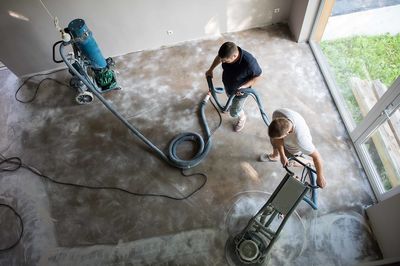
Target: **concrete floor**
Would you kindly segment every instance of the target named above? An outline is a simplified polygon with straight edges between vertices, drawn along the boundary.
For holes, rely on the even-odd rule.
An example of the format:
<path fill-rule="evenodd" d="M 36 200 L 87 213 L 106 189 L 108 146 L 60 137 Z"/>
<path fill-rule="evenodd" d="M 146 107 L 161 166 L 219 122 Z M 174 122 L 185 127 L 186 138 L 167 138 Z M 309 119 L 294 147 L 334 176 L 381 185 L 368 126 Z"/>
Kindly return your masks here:
<path fill-rule="evenodd" d="M 11 203 L 23 217 L 25 229 L 22 241 L 13 250 L 0 254 L 0 265 L 227 265 L 224 253 L 224 245 L 230 233 L 237 232 L 266 201 L 286 173 L 279 163 L 258 162 L 258 156 L 271 148 L 267 136 L 267 129 L 262 122 L 255 103 L 249 99 L 246 109 L 249 118 L 245 129 L 239 133 L 232 132 L 231 117 L 224 113 L 222 125 L 213 136 L 213 146 L 207 158 L 189 173 L 201 172 L 208 175 L 206 186 L 186 200 L 178 201 L 155 197 L 141 197 L 110 190 L 99 191 L 73 188 L 50 183 L 26 170 L 0 174 L 0 203 Z M 315 143 L 324 158 L 328 186 L 319 192 L 319 211 L 314 211 L 302 201 L 292 216 L 272 251 L 270 265 L 347 265 L 379 259 L 380 253 L 364 215 L 364 207 L 374 202 L 374 196 L 308 45 L 293 42 L 286 25 L 275 25 L 270 27 L 226 34 L 221 38 L 187 42 L 173 47 L 129 54 L 115 58 L 123 91 L 114 91 L 105 95 L 128 120 L 161 149 L 166 150 L 169 140 L 182 131 L 202 132 L 197 117 L 197 105 L 208 89 L 204 75 L 224 40 L 232 40 L 255 55 L 263 70 L 262 78 L 256 87 L 270 116 L 276 108 L 289 107 L 303 114 L 311 128 Z M 13 98 L 20 81 L 6 69 L 0 72 L 0 152 L 6 156 L 20 156 L 23 162 L 60 181 L 97 186 L 115 186 L 141 193 L 160 193 L 180 197 L 189 193 L 201 184 L 203 176 L 185 177 L 152 154 L 147 147 L 134 136 L 98 101 L 81 107 L 74 102 L 74 91 L 51 81 L 45 81 L 33 103 L 21 104 Z M 1 209 L 1 223 L 0 236 L 10 242 L 15 238 L 19 229 L 12 215 Z M 19 93 L 19 98 L 28 99 L 32 95 L 35 85 L 42 77 L 38 77 Z M 210 125 L 213 129 L 218 123 L 218 116 L 210 104 L 206 111 Z M 70 79 L 66 70 L 49 76 L 65 83 Z M 214 71 L 215 85 L 220 85 L 221 69 Z"/>

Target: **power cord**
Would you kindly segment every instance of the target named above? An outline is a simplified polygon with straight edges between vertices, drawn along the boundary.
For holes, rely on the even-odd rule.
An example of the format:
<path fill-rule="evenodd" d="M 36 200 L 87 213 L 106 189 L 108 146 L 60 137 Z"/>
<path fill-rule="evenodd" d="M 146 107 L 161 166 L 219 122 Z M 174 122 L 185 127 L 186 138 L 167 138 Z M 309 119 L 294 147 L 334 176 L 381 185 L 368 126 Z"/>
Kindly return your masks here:
<path fill-rule="evenodd" d="M 13 207 L 7 204 L 0 203 L 0 207 L 3 207 L 8 209 L 12 211 L 17 218 L 18 218 L 21 230 L 19 235 L 16 241 L 7 247 L 3 248 L 0 248 L 0 252 L 7 251 L 13 249 L 20 241 L 23 235 L 24 229 L 23 221 L 21 217 Z"/>
<path fill-rule="evenodd" d="M 17 157 L 6 157 L 0 154 L 0 172 L 13 172 L 19 170 L 20 168 L 24 168 L 28 170 L 34 174 L 56 184 L 69 186 L 79 188 L 97 190 L 111 190 L 123 192 L 135 196 L 140 196 L 161 197 L 173 200 L 184 200 L 190 197 L 204 187 L 207 181 L 207 175 L 203 173 L 186 174 L 182 168 L 181 170 L 181 174 L 186 177 L 197 175 L 203 176 L 203 181 L 200 186 L 199 186 L 190 193 L 183 197 L 175 197 L 164 194 L 152 193 L 143 193 L 133 192 L 123 188 L 107 186 L 91 186 L 59 181 L 55 179 L 43 174 L 38 170 L 33 167 L 22 162 L 21 158 Z M 4 207 L 10 209 L 15 215 L 18 219 L 20 224 L 21 230 L 17 240 L 12 244 L 5 248 L 1 248 L 0 252 L 4 252 L 12 249 L 19 243 L 22 238 L 24 230 L 24 226 L 23 221 L 21 217 L 18 213 L 11 205 L 0 203 L 0 207 Z M 211 131 L 210 138 L 222 124 L 222 117 L 217 107 L 211 99 L 210 101 L 217 112 L 219 116 L 219 122 L 217 126 Z M 36 96 L 38 88 L 40 86 L 41 82 L 40 82 L 35 93 Z M 18 90 L 23 86 L 24 82 Z M 207 142 L 210 140 L 208 138 Z"/>
<path fill-rule="evenodd" d="M 181 174 L 186 177 L 197 175 L 200 175 L 204 177 L 204 180 L 200 186 L 193 191 L 187 195 L 183 197 L 175 197 L 163 194 L 151 193 L 143 193 L 133 192 L 123 188 L 108 186 L 92 186 L 59 181 L 42 173 L 34 167 L 24 164 L 20 157 L 9 157 L 7 158 L 0 154 L 0 166 L 5 164 L 5 167 L 0 167 L 0 172 L 10 172 L 19 170 L 20 168 L 24 168 L 28 170 L 34 174 L 56 184 L 69 186 L 79 188 L 91 189 L 100 190 L 111 190 L 120 191 L 131 195 L 138 196 L 145 196 L 162 197 L 174 200 L 183 200 L 188 198 L 192 195 L 198 191 L 205 185 L 207 178 L 206 174 L 202 173 L 196 173 L 188 175 L 182 169 Z"/>
<path fill-rule="evenodd" d="M 182 168 L 181 170 L 181 174 L 186 177 L 188 177 L 196 175 L 200 175 L 204 177 L 204 180 L 200 186 L 187 195 L 183 197 L 175 197 L 163 194 L 153 193 L 142 193 L 134 192 L 127 190 L 123 188 L 107 186 L 92 186 L 72 183 L 55 180 L 54 178 L 48 176 L 43 174 L 38 170 L 33 167 L 23 163 L 20 157 L 6 157 L 0 154 L 0 166 L 5 165 L 5 167 L 0 167 L 0 172 L 7 172 L 16 171 L 21 168 L 24 168 L 30 171 L 36 175 L 41 177 L 53 183 L 80 188 L 102 190 L 114 190 L 123 192 L 131 195 L 138 196 L 143 196 L 162 197 L 167 198 L 173 200 L 184 200 L 188 198 L 201 189 L 206 184 L 207 180 L 207 175 L 203 173 L 186 174 Z M 218 112 L 219 116 L 219 123 L 213 131 L 212 131 L 210 136 L 214 134 L 221 125 L 222 121 L 222 115 Z M 212 102 L 213 107 L 218 111 L 214 103 Z"/>
<path fill-rule="evenodd" d="M 188 175 L 181 169 L 181 174 L 186 177 L 189 177 L 195 175 L 199 175 L 203 176 L 203 182 L 197 188 L 187 195 L 183 197 L 175 197 L 163 194 L 151 193 L 143 193 L 133 192 L 123 188 L 107 186 L 91 186 L 66 182 L 59 181 L 41 173 L 35 168 L 25 164 L 22 162 L 21 158 L 17 157 L 9 157 L 7 158 L 0 154 L 1 159 L 0 162 L 0 172 L 10 172 L 19 170 L 20 168 L 24 168 L 28 170 L 36 175 L 41 177 L 51 182 L 56 184 L 80 188 L 96 190 L 111 190 L 123 192 L 135 196 L 141 196 L 162 197 L 173 200 L 184 200 L 188 198 L 204 187 L 207 181 L 207 175 L 203 173 L 196 173 Z M 0 248 L 0 252 L 4 252 L 10 250 L 16 246 L 20 241 L 22 239 L 24 227 L 22 218 L 18 213 L 11 205 L 0 203 L 0 207 L 4 207 L 9 209 L 15 214 L 19 221 L 21 229 L 20 233 L 17 240 L 9 246 L 5 248 Z M 4 167 L 1 165 L 5 165 Z"/>
<path fill-rule="evenodd" d="M 36 97 L 40 87 L 43 82 L 47 80 L 51 80 L 63 86 L 70 87 L 69 85 L 52 78 L 45 78 L 40 81 L 36 86 L 33 96 L 28 100 L 23 100 L 19 98 L 17 96 L 20 91 L 28 81 L 35 77 L 40 76 L 45 76 L 58 72 L 63 71 L 66 69 L 61 69 L 49 73 L 43 74 L 38 74 L 31 76 L 24 80 L 22 84 L 20 85 L 16 91 L 14 96 L 17 101 L 23 103 L 29 103 L 33 102 Z"/>

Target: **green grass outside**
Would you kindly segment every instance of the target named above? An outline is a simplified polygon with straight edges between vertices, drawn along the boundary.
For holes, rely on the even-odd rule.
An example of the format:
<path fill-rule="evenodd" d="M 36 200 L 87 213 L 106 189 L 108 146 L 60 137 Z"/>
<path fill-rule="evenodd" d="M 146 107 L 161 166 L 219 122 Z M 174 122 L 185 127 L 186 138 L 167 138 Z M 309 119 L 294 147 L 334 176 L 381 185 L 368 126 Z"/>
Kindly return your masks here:
<path fill-rule="evenodd" d="M 355 98 L 349 85 L 349 82 L 352 77 L 356 77 L 366 80 L 379 80 L 388 87 L 395 81 L 400 74 L 400 34 L 393 36 L 386 34 L 377 36 L 359 36 L 327 41 L 322 41 L 320 45 L 327 59 L 331 69 L 334 73 L 339 89 L 354 120 L 357 124 L 362 120 L 362 116 Z M 392 187 L 387 177 L 386 172 L 382 164 L 371 139 L 366 144 L 370 154 L 381 177 L 385 189 L 388 190 Z"/>
<path fill-rule="evenodd" d="M 324 54 L 327 58 L 332 71 L 334 72 L 336 80 L 340 88 L 341 92 L 356 123 L 360 122 L 362 118 L 356 101 L 349 85 L 349 81 L 351 77 L 358 77 L 365 80 L 379 80 L 388 87 L 393 83 L 400 74 L 400 34 L 393 36 L 386 34 L 377 36 L 359 36 L 327 41 L 322 41 L 320 44 Z"/>

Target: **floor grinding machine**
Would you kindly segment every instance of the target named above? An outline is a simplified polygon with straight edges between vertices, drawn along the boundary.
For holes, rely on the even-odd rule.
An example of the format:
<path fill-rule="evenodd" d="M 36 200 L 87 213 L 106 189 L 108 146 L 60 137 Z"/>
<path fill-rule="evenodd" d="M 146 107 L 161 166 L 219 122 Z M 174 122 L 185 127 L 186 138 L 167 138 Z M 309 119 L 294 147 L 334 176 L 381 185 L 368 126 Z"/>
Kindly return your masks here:
<path fill-rule="evenodd" d="M 53 45 L 53 60 L 58 63 L 64 62 L 72 75 L 70 85 L 78 91 L 76 101 L 81 104 L 91 103 L 94 94 L 129 130 L 141 140 L 156 154 L 162 159 L 173 166 L 182 169 L 187 169 L 195 166 L 201 162 L 207 155 L 211 147 L 211 133 L 206 120 L 205 113 L 205 107 L 211 96 L 212 96 L 217 103 L 220 111 L 227 111 L 235 95 L 231 96 L 224 107 L 219 102 L 216 94 L 224 91 L 223 88 L 215 89 L 210 78 L 208 80 L 209 92 L 199 104 L 199 110 L 201 123 L 206 135 L 204 139 L 198 133 L 192 132 L 185 132 L 178 135 L 170 141 L 168 154 L 163 152 L 144 136 L 111 105 L 101 94 L 119 88 L 116 81 L 116 74 L 113 69 L 114 63 L 111 58 L 105 59 L 102 54 L 90 30 L 82 19 L 75 19 L 69 23 L 68 27 L 60 31 L 62 40 L 57 42 Z M 177 154 L 177 146 L 185 141 L 190 141 L 195 143 L 198 148 L 191 159 L 181 159 Z M 259 106 L 262 118 L 267 126 L 269 125 L 269 119 L 264 110 L 256 91 L 250 88 L 245 90 L 244 93 L 253 96 Z M 58 45 L 62 60 L 55 59 L 55 52 Z M 67 54 L 66 48 L 71 45 L 73 51 Z"/>
<path fill-rule="evenodd" d="M 62 30 L 62 40 L 57 42 L 53 46 L 53 60 L 58 63 L 64 62 L 68 67 L 71 74 L 70 86 L 77 90 L 76 101 L 80 104 L 87 104 L 93 101 L 95 96 L 138 137 L 158 155 L 172 166 L 182 169 L 194 167 L 207 155 L 211 145 L 211 134 L 204 113 L 204 108 L 210 97 L 214 99 L 221 113 L 227 111 L 235 95 L 230 96 L 225 106 L 218 101 L 217 94 L 225 92 L 223 88 L 214 88 L 211 78 L 207 78 L 209 93 L 200 103 L 199 107 L 202 124 L 206 133 L 206 142 L 199 134 L 190 132 L 181 133 L 172 140 L 169 147 L 169 154 L 165 154 L 146 138 L 115 109 L 101 94 L 112 90 L 119 89 L 116 78 L 116 73 L 113 69 L 114 63 L 111 58 L 104 58 L 91 32 L 82 19 L 75 19 L 69 23 L 68 27 Z M 317 208 L 316 201 L 316 184 L 315 171 L 301 162 L 294 158 L 306 168 L 300 180 L 295 178 L 292 172 L 286 168 L 288 173 L 262 209 L 251 219 L 246 227 L 237 235 L 230 238 L 227 242 L 227 257 L 229 262 L 238 265 L 265 265 L 270 250 L 287 220 L 298 204 L 303 199 L 315 209 Z M 181 159 L 176 155 L 177 146 L 184 141 L 192 141 L 197 142 L 198 150 L 192 159 L 186 160 Z M 264 123 L 269 127 L 270 121 L 256 91 L 250 88 L 241 91 L 252 96 L 258 105 Z M 275 231 L 269 227 L 278 214 L 283 215 L 283 220 Z M 56 60 L 55 51 L 58 44 L 62 60 Z M 65 50 L 70 44 L 73 50 L 67 56 Z M 306 183 L 307 174 L 311 180 L 311 184 Z"/>
<path fill-rule="evenodd" d="M 206 142 L 198 133 L 188 132 L 182 133 L 175 137 L 170 143 L 168 150 L 169 154 L 164 153 L 149 140 L 115 109 L 112 104 L 104 98 L 102 94 L 111 90 L 119 89 L 116 79 L 116 73 L 113 69 L 114 63 L 111 58 L 104 58 L 91 32 L 83 19 L 75 19 L 69 23 L 68 27 L 60 31 L 62 40 L 57 42 L 53 46 L 53 60 L 58 63 L 65 63 L 72 75 L 70 82 L 70 86 L 76 89 L 78 93 L 75 100 L 80 104 L 86 104 L 92 102 L 95 96 L 135 135 L 141 140 L 157 155 L 172 166 L 182 169 L 187 169 L 197 165 L 204 159 L 211 147 L 211 133 L 206 120 L 204 109 L 210 97 L 208 94 L 200 103 L 199 108 L 202 125 L 206 134 Z M 198 148 L 197 151 L 191 159 L 182 159 L 177 156 L 177 146 L 184 141 L 191 141 L 195 143 Z M 62 60 L 56 60 L 55 55 L 57 46 L 59 46 L 59 52 Z M 72 45 L 72 53 L 66 50 Z"/>
<path fill-rule="evenodd" d="M 94 38 L 92 33 L 88 28 L 83 19 L 75 19 L 69 23 L 68 27 L 62 30 L 62 36 L 63 40 L 56 42 L 53 46 L 53 62 L 60 63 L 66 62 L 63 60 L 57 60 L 55 57 L 56 45 L 71 44 L 73 52 L 69 53 L 67 57 L 68 61 L 77 72 L 88 80 L 99 93 L 103 93 L 120 88 L 117 83 L 116 77 L 116 73 L 113 69 L 115 64 L 112 58 L 104 58 Z M 79 104 L 87 104 L 93 101 L 93 94 L 80 78 L 70 69 L 72 76 L 69 83 L 72 88 L 76 89 L 77 93 L 76 100 Z"/>
<path fill-rule="evenodd" d="M 225 250 L 225 254 L 229 265 L 242 266 L 246 265 L 255 266 L 267 265 L 271 255 L 270 251 L 277 240 L 284 226 L 300 202 L 303 200 L 311 206 L 315 211 L 317 208 L 317 193 L 316 172 L 310 165 L 303 162 L 295 157 L 290 157 L 288 162 L 296 162 L 301 167 L 303 167 L 302 172 L 300 177 L 286 167 L 287 173 L 266 203 L 249 221 L 246 227 L 237 234 L 230 236 L 226 243 Z"/>

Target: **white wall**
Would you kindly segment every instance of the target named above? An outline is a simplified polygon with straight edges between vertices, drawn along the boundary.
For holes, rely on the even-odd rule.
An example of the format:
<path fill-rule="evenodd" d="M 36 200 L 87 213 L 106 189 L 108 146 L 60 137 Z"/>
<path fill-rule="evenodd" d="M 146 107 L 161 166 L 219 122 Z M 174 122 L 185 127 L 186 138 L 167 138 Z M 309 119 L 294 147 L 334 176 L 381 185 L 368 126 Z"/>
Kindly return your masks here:
<path fill-rule="evenodd" d="M 294 0 L 292 6 L 289 18 L 289 27 L 292 33 L 294 40 L 298 42 L 303 42 L 308 40 L 314 23 L 315 17 L 316 17 L 321 0 Z"/>
<path fill-rule="evenodd" d="M 367 215 L 368 215 L 371 226 L 383 255 L 384 258 L 400 258 L 400 194 L 396 194 L 396 195 L 389 198 L 378 203 L 366 209 Z"/>
<path fill-rule="evenodd" d="M 58 0 L 42 0 L 52 14 L 60 19 L 60 27 L 66 27 L 69 22 L 76 18 L 83 18 L 93 33 L 105 57 L 121 55 L 135 51 L 158 48 L 164 45 L 170 45 L 189 40 L 211 37 L 222 33 L 242 30 L 288 20 L 293 0 L 157 0 L 116 0 L 112 1 L 100 0 L 70 0 L 66 1 Z M 51 50 L 53 43 L 59 40 L 59 35 L 55 28 L 51 19 L 38 0 L 0 0 L 0 7 L 0 61 L 18 76 L 23 76 L 61 67 L 53 62 Z M 279 6 L 280 12 L 276 14 L 272 11 Z M 173 35 L 167 35 L 167 30 L 173 30 Z"/>

